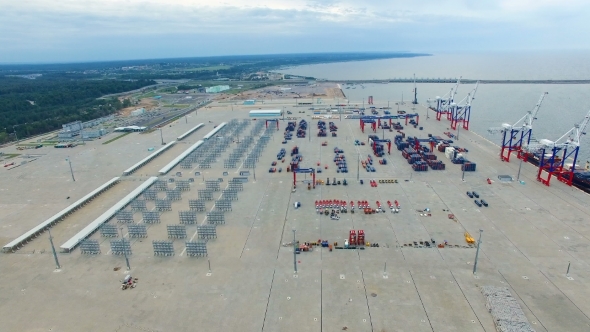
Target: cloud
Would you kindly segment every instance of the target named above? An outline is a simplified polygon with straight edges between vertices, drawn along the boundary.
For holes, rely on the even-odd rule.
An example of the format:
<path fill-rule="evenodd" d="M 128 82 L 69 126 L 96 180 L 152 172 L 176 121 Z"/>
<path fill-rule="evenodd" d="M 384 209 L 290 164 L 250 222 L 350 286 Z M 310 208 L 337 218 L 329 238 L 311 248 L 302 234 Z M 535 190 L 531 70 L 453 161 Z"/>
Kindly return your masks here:
<path fill-rule="evenodd" d="M 126 54 L 133 49 L 150 52 L 146 45 L 137 45 L 136 41 L 151 42 L 152 52 L 161 44 L 169 45 L 169 56 L 187 56 L 186 49 L 196 56 L 233 50 L 232 54 L 241 54 L 253 48 L 246 43 L 263 41 L 280 46 L 274 53 L 283 53 L 283 49 L 312 53 L 316 49 L 332 49 L 336 51 L 377 49 L 431 51 L 432 44 L 446 50 L 469 49 L 470 45 L 484 45 L 492 49 L 509 45 L 532 48 L 540 46 L 534 42 L 527 42 L 544 35 L 549 36 L 544 47 L 563 47 L 567 39 L 567 47 L 588 48 L 590 43 L 586 38 L 571 38 L 590 28 L 585 19 L 590 13 L 590 6 L 581 0 L 420 0 L 366 0 L 362 1 L 338 0 L 224 0 L 218 1 L 186 0 L 57 0 L 50 2 L 43 0 L 14 1 L 0 0 L 3 12 L 0 22 L 0 42 L 3 46 L 0 50 L 0 62 L 41 59 L 44 51 L 66 58 L 71 54 L 84 54 L 82 49 L 95 50 L 97 57 L 111 56 L 116 58 L 118 54 Z M 308 41 L 296 48 L 289 45 L 290 38 L 293 42 L 301 40 Z M 126 47 L 126 51 L 114 49 L 107 50 L 106 47 Z M 197 48 L 190 43 L 204 43 L 208 43 Z M 267 45 L 258 49 L 272 49 Z M 170 39 L 175 40 L 178 46 L 174 46 Z"/>

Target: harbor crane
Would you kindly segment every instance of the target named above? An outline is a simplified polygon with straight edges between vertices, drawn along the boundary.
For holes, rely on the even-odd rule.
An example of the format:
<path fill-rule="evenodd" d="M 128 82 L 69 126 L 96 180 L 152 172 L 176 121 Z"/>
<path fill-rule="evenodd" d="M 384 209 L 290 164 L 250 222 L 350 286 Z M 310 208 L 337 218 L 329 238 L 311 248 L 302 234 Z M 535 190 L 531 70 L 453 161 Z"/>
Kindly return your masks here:
<path fill-rule="evenodd" d="M 517 158 L 521 159 L 526 158 L 526 153 L 523 149 L 529 145 L 532 137 L 532 128 L 533 122 L 537 119 L 537 115 L 544 99 L 548 92 L 544 92 L 540 97 L 535 107 L 530 111 L 529 111 L 515 123 L 511 125 L 505 122 L 501 127 L 488 128 L 488 132 L 493 134 L 499 132 L 503 133 L 502 145 L 500 157 L 502 161 L 509 162 L 512 152 L 516 151 L 517 155 Z"/>
<path fill-rule="evenodd" d="M 464 130 L 469 130 L 469 125 L 471 109 L 471 104 L 476 94 L 479 83 L 479 81 L 477 81 L 474 89 L 461 101 L 457 104 L 453 103 L 451 105 L 451 128 L 456 131 L 457 125 L 460 121 Z"/>
<path fill-rule="evenodd" d="M 437 96 L 436 99 L 437 103 L 436 110 L 436 118 L 439 122 L 443 114 L 447 114 L 447 118 L 449 121 L 451 116 L 450 109 L 451 105 L 454 101 L 455 96 L 459 87 L 461 78 L 459 78 L 453 88 L 451 88 L 450 92 L 442 97 Z M 448 94 L 448 98 L 446 98 L 447 96 Z"/>
<path fill-rule="evenodd" d="M 553 175 L 560 181 L 571 187 L 579 151 L 581 136 L 586 134 L 586 128 L 590 120 L 590 110 L 585 117 L 581 122 L 576 124 L 563 135 L 554 141 L 543 139 L 539 140 L 539 144 L 529 146 L 527 150 L 535 155 L 539 157 L 539 166 L 537 176 L 537 180 L 549 187 L 551 178 Z M 572 161 L 571 165 L 565 163 L 568 159 Z M 543 178 L 543 173 L 546 173 L 546 178 Z"/>

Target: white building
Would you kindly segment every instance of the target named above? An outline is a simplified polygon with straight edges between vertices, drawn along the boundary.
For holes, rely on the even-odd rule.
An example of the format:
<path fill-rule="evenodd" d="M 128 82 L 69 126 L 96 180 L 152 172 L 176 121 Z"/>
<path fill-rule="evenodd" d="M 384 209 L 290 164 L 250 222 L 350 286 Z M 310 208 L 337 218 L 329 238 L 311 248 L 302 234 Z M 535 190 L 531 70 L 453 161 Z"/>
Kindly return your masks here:
<path fill-rule="evenodd" d="M 135 110 L 130 113 L 131 116 L 138 116 L 145 113 L 145 109 L 144 108 L 140 108 Z"/>
<path fill-rule="evenodd" d="M 253 110 L 249 112 L 249 117 L 254 118 L 276 118 L 281 117 L 283 113 L 282 110 Z"/>

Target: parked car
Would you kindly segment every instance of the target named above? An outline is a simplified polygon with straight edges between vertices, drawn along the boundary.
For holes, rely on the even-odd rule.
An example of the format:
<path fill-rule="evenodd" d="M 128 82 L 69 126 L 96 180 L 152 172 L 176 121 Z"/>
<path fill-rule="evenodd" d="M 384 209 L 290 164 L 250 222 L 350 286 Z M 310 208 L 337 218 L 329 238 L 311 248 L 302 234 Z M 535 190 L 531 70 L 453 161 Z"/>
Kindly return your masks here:
<path fill-rule="evenodd" d="M 474 202 L 479 208 L 480 206 L 481 208 L 482 204 L 479 200 L 475 199 Z"/>
<path fill-rule="evenodd" d="M 477 192 L 473 191 L 472 194 L 474 197 L 479 198 L 479 194 Z"/>
<path fill-rule="evenodd" d="M 467 191 L 466 193 L 469 198 L 473 198 L 474 197 L 472 193 L 473 192 Z"/>
<path fill-rule="evenodd" d="M 488 203 L 483 199 L 480 200 L 480 201 L 483 206 L 488 207 Z"/>

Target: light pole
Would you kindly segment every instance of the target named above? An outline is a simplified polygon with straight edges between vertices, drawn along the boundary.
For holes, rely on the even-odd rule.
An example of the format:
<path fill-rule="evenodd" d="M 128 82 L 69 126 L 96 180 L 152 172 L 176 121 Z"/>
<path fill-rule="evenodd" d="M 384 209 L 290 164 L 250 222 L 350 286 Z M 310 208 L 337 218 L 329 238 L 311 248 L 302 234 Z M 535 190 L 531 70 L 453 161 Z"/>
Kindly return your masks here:
<path fill-rule="evenodd" d="M 297 230 L 293 229 L 293 244 L 294 262 L 293 260 L 294 266 L 294 273 L 297 273 L 297 267 L 296 250 L 296 236 L 295 238 L 296 231 Z"/>
<path fill-rule="evenodd" d="M 477 246 L 476 253 L 473 270 L 473 274 L 476 274 L 478 258 L 479 250 L 480 250 L 481 238 L 483 230 L 481 228 L 479 231 L 479 237 Z"/>
<path fill-rule="evenodd" d="M 518 172 L 517 177 L 517 181 L 519 181 L 521 170 L 523 159 L 521 158 L 520 160 Z"/>
<path fill-rule="evenodd" d="M 71 160 L 69 156 L 68 157 L 66 160 L 68 161 L 70 169 L 73 182 L 75 182 L 75 180 L 73 170 L 71 163 Z"/>
<path fill-rule="evenodd" d="M 357 181 L 359 180 L 360 172 L 360 152 L 357 156 Z"/>
<path fill-rule="evenodd" d="M 161 144 L 164 145 L 165 145 L 163 138 L 162 128 L 160 126 L 161 140 Z"/>
<path fill-rule="evenodd" d="M 50 228 L 47 228 L 49 234 L 49 238 L 52 249 L 52 250 L 56 265 L 56 270 L 59 270 L 61 267 L 59 263 L 55 248 L 53 242 L 50 230 Z"/>
<path fill-rule="evenodd" d="M 13 125 L 13 129 L 15 136 L 17 144 L 18 142 L 18 137 L 17 133 L 15 129 L 16 126 L 19 126 L 17 125 Z"/>
<path fill-rule="evenodd" d="M 462 164 L 462 181 L 464 181 L 465 169 L 464 164 Z"/>

